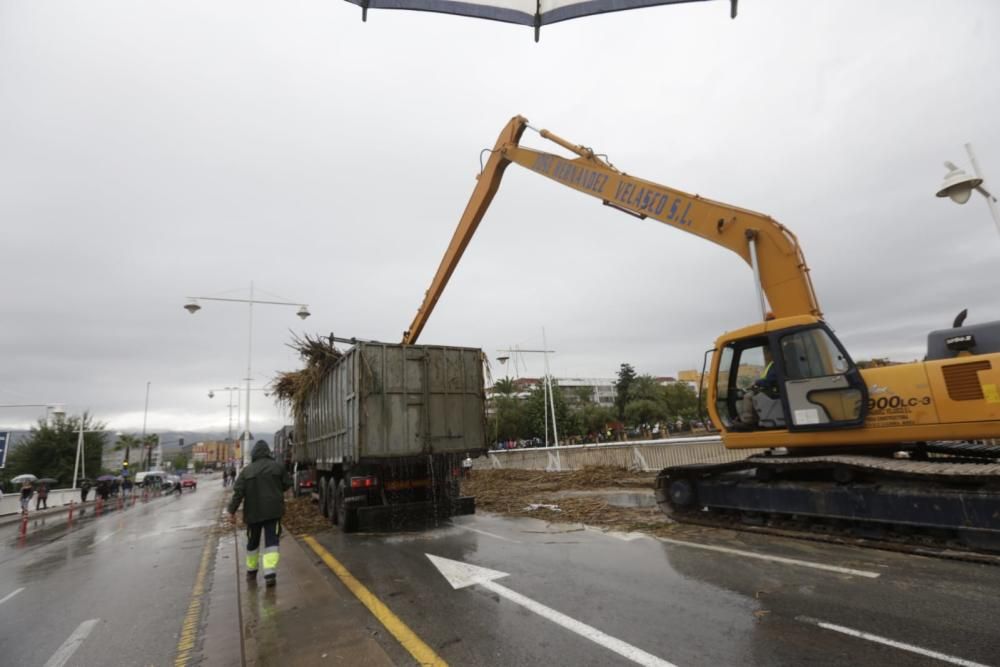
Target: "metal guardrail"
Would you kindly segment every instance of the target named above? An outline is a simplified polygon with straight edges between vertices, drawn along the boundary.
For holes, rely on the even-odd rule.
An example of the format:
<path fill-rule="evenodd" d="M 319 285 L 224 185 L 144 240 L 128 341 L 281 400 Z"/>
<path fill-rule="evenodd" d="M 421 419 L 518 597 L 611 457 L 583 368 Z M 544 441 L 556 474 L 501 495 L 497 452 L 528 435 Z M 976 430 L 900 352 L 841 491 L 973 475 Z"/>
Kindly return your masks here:
<path fill-rule="evenodd" d="M 475 460 L 472 469 L 489 469 L 504 468 L 557 471 L 578 469 L 594 465 L 609 466 L 638 471 L 658 471 L 668 466 L 698 463 L 719 463 L 739 460 L 764 450 L 729 450 L 724 447 L 720 436 L 698 436 L 640 441 L 631 441 L 538 448 L 489 451 L 486 456 Z"/>

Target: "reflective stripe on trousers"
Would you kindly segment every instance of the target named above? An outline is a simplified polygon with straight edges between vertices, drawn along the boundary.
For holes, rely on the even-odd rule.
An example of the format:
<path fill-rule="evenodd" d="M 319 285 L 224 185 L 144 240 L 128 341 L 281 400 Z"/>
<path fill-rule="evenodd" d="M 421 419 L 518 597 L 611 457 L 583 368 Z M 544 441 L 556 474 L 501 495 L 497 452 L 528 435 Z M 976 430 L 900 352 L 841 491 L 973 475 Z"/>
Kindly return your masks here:
<path fill-rule="evenodd" d="M 264 548 L 263 559 L 263 569 L 265 578 L 270 574 L 274 574 L 279 561 L 279 554 L 277 546 L 268 546 Z"/>
<path fill-rule="evenodd" d="M 255 549 L 247 552 L 246 557 L 246 564 L 247 570 L 252 572 L 257 570 L 259 565 L 259 549 Z M 265 564 L 266 562 L 266 556 L 265 558 Z"/>

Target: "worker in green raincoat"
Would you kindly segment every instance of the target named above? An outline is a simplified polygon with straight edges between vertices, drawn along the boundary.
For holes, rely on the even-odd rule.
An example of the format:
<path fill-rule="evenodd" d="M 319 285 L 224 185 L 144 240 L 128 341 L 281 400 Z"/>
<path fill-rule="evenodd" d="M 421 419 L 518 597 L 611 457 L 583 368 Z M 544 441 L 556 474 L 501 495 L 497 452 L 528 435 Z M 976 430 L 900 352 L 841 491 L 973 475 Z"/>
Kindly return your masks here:
<path fill-rule="evenodd" d="M 255 580 L 258 568 L 262 563 L 266 585 L 273 586 L 276 582 L 276 569 L 279 558 L 278 548 L 281 529 L 280 521 L 284 513 L 284 492 L 292 486 L 292 481 L 285 467 L 274 460 L 268 444 L 260 439 L 251 451 L 252 462 L 241 471 L 234 485 L 233 496 L 227 509 L 231 518 L 243 502 L 244 506 L 244 520 L 247 526 L 246 575 L 249 580 Z M 259 553 L 262 533 L 264 540 L 263 554 Z"/>

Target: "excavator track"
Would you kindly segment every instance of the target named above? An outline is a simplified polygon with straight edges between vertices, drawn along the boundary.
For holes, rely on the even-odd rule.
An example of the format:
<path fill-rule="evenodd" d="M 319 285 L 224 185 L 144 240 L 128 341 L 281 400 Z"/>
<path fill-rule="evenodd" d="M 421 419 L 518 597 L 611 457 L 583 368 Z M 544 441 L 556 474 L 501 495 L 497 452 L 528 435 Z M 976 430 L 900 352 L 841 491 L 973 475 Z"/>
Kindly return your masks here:
<path fill-rule="evenodd" d="M 996 564 L 1000 565 L 1000 463 L 988 457 L 953 451 L 958 456 L 920 460 L 858 455 L 786 456 L 757 455 L 732 463 L 676 466 L 664 469 L 656 479 L 656 498 L 661 509 L 676 521 L 785 536 Z"/>

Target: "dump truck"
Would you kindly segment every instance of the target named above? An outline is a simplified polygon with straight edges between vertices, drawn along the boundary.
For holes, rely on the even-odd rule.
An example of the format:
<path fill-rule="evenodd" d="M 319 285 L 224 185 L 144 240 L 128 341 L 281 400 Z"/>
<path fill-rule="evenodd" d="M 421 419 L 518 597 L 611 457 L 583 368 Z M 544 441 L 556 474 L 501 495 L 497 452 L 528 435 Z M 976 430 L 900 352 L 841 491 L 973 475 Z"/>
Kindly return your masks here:
<path fill-rule="evenodd" d="M 475 513 L 474 498 L 460 496 L 460 480 L 464 461 L 481 456 L 486 450 L 484 359 L 481 349 L 352 341 L 352 346 L 328 366 L 324 375 L 312 384 L 298 403 L 292 450 L 298 473 L 311 478 L 318 493 L 320 511 L 345 532 L 391 529 L 428 517 L 435 520 Z"/>

